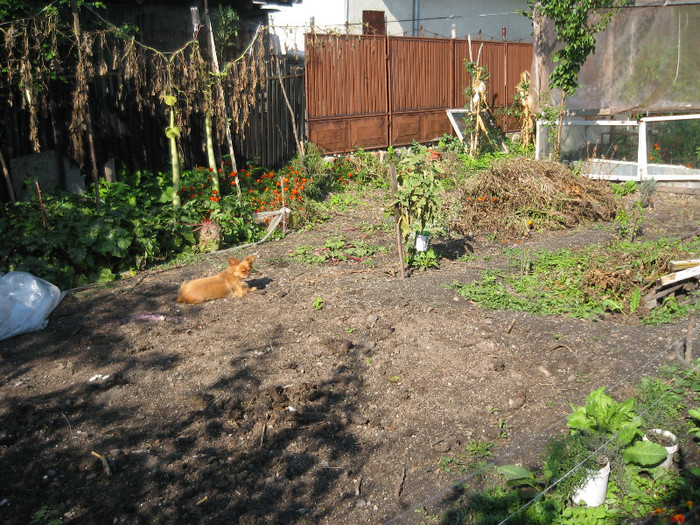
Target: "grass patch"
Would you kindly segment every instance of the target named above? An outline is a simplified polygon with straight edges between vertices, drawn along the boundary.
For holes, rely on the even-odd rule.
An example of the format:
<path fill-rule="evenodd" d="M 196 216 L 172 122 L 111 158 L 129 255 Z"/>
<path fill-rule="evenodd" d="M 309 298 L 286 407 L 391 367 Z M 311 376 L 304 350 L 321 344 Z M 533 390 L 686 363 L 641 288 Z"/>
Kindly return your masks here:
<path fill-rule="evenodd" d="M 671 259 L 686 258 L 697 251 L 699 238 L 687 243 L 665 239 L 651 242 L 635 242 L 619 241 L 603 246 L 591 246 L 577 250 L 566 249 L 554 252 L 546 251 L 528 252 L 521 248 L 503 250 L 509 260 L 509 271 L 485 270 L 480 281 L 468 283 L 456 283 L 451 286 L 465 298 L 489 308 L 521 311 L 543 315 L 561 314 L 581 318 L 590 318 L 607 312 L 640 313 L 647 324 L 670 322 L 698 308 L 691 303 L 680 305 L 675 297 L 670 297 L 661 305 L 649 312 L 640 306 L 641 297 L 658 277 L 668 272 Z"/>

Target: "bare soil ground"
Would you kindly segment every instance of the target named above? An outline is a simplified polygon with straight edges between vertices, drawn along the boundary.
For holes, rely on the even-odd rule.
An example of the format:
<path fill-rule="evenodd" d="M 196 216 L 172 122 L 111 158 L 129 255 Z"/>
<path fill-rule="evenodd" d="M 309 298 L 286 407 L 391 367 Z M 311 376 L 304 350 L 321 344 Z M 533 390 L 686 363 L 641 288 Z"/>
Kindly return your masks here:
<path fill-rule="evenodd" d="M 258 262 L 249 282 L 260 289 L 241 299 L 224 299 L 197 305 L 176 304 L 177 287 L 185 280 L 216 273 L 225 266 L 227 254 L 211 255 L 190 266 L 147 272 L 112 285 L 71 292 L 51 315 L 47 329 L 0 342 L 0 523 L 25 525 L 40 508 L 50 504 L 65 523 L 347 524 L 414 523 L 421 519 L 413 510 L 423 504 L 430 513 L 446 509 L 457 495 L 449 488 L 469 474 L 437 468 L 441 457 L 457 457 L 471 439 L 495 443 L 492 460 L 538 467 L 543 443 L 562 428 L 570 403 L 581 404 L 590 391 L 604 384 L 618 400 L 633 395 L 634 384 L 674 358 L 668 349 L 686 334 L 687 321 L 647 328 L 633 318 L 611 315 L 597 321 L 483 310 L 466 301 L 444 285 L 477 278 L 484 267 L 504 267 L 503 243 L 489 243 L 483 237 L 442 239 L 434 244 L 443 257 L 439 269 L 399 276 L 392 230 L 385 227 L 380 203 L 369 200 L 317 227 L 257 246 Z M 354 261 L 312 267 L 289 259 L 289 252 L 299 245 L 320 245 L 334 233 L 390 249 L 369 265 Z M 700 210 L 696 199 L 660 194 L 645 217 L 643 239 L 697 233 Z M 604 243 L 613 238 L 612 224 L 589 224 L 570 231 L 534 234 L 527 242 L 534 249 Z M 469 252 L 478 256 L 467 263 L 457 258 Z"/>

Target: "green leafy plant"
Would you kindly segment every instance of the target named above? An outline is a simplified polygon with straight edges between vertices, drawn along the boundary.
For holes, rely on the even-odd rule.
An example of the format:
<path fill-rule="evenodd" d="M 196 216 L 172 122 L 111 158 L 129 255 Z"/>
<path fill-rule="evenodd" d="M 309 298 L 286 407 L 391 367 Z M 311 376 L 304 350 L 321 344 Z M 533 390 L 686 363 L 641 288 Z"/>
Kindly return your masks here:
<path fill-rule="evenodd" d="M 63 523 L 59 509 L 52 505 L 45 505 L 32 514 L 32 518 L 27 525 L 59 525 Z"/>
<path fill-rule="evenodd" d="M 690 409 L 688 412 L 690 420 L 690 427 L 687 434 L 692 434 L 695 439 L 700 439 L 700 409 Z"/>
<path fill-rule="evenodd" d="M 609 395 L 605 394 L 605 387 L 601 387 L 589 394 L 586 398 L 586 405 L 575 407 L 571 405 L 572 411 L 567 418 L 567 426 L 575 433 L 593 433 L 600 434 L 608 438 L 615 438 L 623 447 L 632 443 L 636 438 L 641 436 L 641 422 L 634 410 L 634 398 L 630 398 L 621 403 L 614 401 Z"/>
<path fill-rule="evenodd" d="M 321 297 L 316 297 L 316 298 L 313 303 L 313 307 L 317 310 L 321 310 L 324 306 L 325 302 L 324 301 Z"/>
<path fill-rule="evenodd" d="M 415 267 L 421 270 L 427 270 L 431 268 L 439 268 L 439 256 L 433 248 L 429 248 L 426 252 L 419 252 L 410 249 L 405 261 L 408 266 Z"/>
<path fill-rule="evenodd" d="M 379 246 L 373 246 L 368 244 L 363 241 L 350 242 L 341 236 L 333 236 L 326 240 L 323 247 L 315 247 L 304 245 L 296 247 L 289 255 L 293 258 L 299 260 L 307 264 L 317 265 L 322 264 L 328 261 L 341 261 L 352 260 L 358 262 L 365 262 L 367 258 L 371 257 L 378 253 L 386 253 L 386 248 Z"/>
<path fill-rule="evenodd" d="M 689 313 L 698 311 L 700 306 L 691 301 L 681 304 L 673 294 L 664 298 L 661 304 L 652 310 L 647 317 L 642 320 L 642 323 L 649 326 L 654 326 L 660 324 L 670 323 L 678 319 L 686 317 Z M 697 296 L 697 293 L 692 293 L 691 296 Z"/>
<path fill-rule="evenodd" d="M 658 378 L 654 379 L 647 377 L 642 377 L 637 387 L 637 409 L 644 427 L 648 429 L 659 428 L 677 433 L 681 414 L 685 407 L 681 393 L 682 389 L 678 388 L 673 381 L 663 381 Z"/>
<path fill-rule="evenodd" d="M 628 180 L 623 183 L 615 184 L 611 185 L 612 192 L 619 197 L 624 197 L 637 191 L 637 183 L 632 180 Z"/>
<path fill-rule="evenodd" d="M 399 162 L 399 171 L 397 175 L 398 187 L 394 200 L 387 209 L 392 209 L 397 205 L 400 213 L 400 227 L 403 237 L 407 240 L 415 225 L 419 233 L 427 231 L 428 225 L 437 220 L 441 210 L 440 188 L 432 170 L 426 163 L 424 154 L 411 153 L 403 156 Z"/>
<path fill-rule="evenodd" d="M 619 210 L 615 218 L 615 221 L 617 225 L 617 234 L 622 239 L 632 241 L 641 233 L 641 223 L 643 219 L 643 211 L 641 201 L 636 201 L 629 210 L 622 208 Z"/>

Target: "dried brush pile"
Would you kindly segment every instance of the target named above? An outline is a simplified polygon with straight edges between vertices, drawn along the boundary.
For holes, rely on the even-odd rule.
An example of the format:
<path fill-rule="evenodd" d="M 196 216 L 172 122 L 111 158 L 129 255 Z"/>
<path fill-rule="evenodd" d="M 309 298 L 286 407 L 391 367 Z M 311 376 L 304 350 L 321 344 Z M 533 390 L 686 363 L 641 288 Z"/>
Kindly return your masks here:
<path fill-rule="evenodd" d="M 495 234 L 501 237 L 514 237 L 527 235 L 530 230 L 568 229 L 586 221 L 609 221 L 615 218 L 619 204 L 606 182 L 592 180 L 573 172 L 558 162 L 517 157 L 495 161 L 489 169 L 466 179 L 456 196 L 458 212 L 453 220 L 452 229 L 464 234 L 473 234 L 477 232 Z"/>

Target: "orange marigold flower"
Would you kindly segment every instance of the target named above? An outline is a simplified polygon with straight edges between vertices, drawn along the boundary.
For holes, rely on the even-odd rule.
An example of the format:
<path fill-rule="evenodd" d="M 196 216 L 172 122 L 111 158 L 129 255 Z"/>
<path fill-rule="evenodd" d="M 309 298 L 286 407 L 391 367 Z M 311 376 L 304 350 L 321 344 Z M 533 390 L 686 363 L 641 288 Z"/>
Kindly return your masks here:
<path fill-rule="evenodd" d="M 686 503 L 686 504 L 691 510 L 693 507 L 693 502 L 692 500 L 688 500 Z"/>
<path fill-rule="evenodd" d="M 253 193 L 255 191 L 253 189 L 249 189 L 249 193 Z"/>
<path fill-rule="evenodd" d="M 654 509 L 654 514 L 660 514 L 664 513 L 664 509 L 662 508 L 658 508 L 658 507 Z"/>
<path fill-rule="evenodd" d="M 685 516 L 682 514 L 675 514 L 670 518 L 670 522 L 673 523 L 684 523 L 685 521 Z"/>

